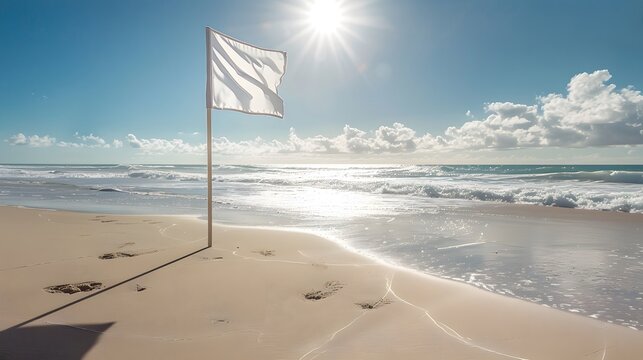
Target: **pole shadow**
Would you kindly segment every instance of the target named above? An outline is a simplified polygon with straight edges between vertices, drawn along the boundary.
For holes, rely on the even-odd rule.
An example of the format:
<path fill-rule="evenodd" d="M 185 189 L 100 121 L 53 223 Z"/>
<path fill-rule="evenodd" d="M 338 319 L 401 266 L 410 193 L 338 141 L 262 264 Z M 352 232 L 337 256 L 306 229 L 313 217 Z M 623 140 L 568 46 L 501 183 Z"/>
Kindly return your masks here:
<path fill-rule="evenodd" d="M 0 360 L 27 360 L 54 359 L 81 360 L 98 341 L 103 332 L 110 328 L 115 322 L 106 322 L 108 323 L 64 325 L 43 325 L 12 328 L 0 332 Z"/>
<path fill-rule="evenodd" d="M 139 274 L 124 280 L 105 288 L 95 292 L 89 295 L 66 304 L 24 321 L 11 327 L 1 332 L 10 332 L 22 327 L 34 321 L 38 320 L 62 310 L 89 299 L 104 293 L 119 286 L 144 276 L 182 260 L 198 253 L 209 248 L 210 247 L 206 246 L 183 256 L 165 263 Z"/>

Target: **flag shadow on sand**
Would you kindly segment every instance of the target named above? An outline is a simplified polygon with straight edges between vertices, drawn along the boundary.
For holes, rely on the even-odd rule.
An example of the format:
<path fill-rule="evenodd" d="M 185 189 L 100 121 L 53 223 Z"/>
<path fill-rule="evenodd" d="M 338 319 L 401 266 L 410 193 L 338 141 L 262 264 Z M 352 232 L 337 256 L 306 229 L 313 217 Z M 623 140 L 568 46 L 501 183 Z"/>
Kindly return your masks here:
<path fill-rule="evenodd" d="M 113 322 L 106 323 L 62 325 L 49 325 L 27 326 L 8 329 L 0 332 L 0 360 L 47 359 L 61 359 L 78 360 L 82 359 L 97 342 L 101 335 L 115 323 Z"/>

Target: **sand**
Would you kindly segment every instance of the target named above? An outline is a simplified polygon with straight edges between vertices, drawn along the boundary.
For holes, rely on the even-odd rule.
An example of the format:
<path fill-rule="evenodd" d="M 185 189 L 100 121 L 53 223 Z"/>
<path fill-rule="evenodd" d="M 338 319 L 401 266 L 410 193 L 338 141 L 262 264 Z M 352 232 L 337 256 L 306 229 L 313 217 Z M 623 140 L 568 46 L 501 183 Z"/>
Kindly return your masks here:
<path fill-rule="evenodd" d="M 195 218 L 162 216 L 122 216 L 0 207 L 0 359 L 338 359 L 643 359 L 643 332 L 487 292 L 464 284 L 388 266 L 349 251 L 328 240 L 308 234 L 264 229 L 215 226 L 213 248 L 205 248 L 206 223 Z"/>

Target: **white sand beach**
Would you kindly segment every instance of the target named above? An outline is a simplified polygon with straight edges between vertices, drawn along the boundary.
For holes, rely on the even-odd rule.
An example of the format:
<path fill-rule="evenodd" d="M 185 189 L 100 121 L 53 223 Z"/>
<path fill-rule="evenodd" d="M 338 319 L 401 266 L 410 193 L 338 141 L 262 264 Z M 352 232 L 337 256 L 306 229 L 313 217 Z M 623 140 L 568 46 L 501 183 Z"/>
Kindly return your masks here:
<path fill-rule="evenodd" d="M 56 1 L 0 1 L 0 239 L 0 360 L 371 360 L 643 360 L 643 74 L 639 61 L 643 56 L 643 1 L 386 1 L 358 0 Z"/>
<path fill-rule="evenodd" d="M 213 358 L 238 359 L 513 359 L 639 359 L 643 353 L 643 332 L 488 292 L 464 284 L 392 267 L 350 252 L 335 243 L 309 234 L 265 229 L 215 226 L 213 248 L 205 248 L 206 223 L 195 218 L 174 216 L 123 216 L 5 207 L 0 207 L 0 359 L 112 359 L 116 358 L 193 359 Z"/>

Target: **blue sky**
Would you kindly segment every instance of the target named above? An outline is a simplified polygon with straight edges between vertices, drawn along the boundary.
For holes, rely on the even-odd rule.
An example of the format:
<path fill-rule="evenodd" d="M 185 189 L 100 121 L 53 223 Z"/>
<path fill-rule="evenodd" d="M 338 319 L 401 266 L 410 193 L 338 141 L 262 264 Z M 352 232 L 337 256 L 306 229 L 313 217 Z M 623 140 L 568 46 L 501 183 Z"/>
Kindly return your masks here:
<path fill-rule="evenodd" d="M 643 103 L 635 93 L 620 99 L 586 98 L 565 108 L 584 108 L 559 118 L 560 127 L 543 129 L 557 111 L 547 111 L 539 97 L 558 93 L 567 99 L 568 84 L 576 74 L 588 73 L 576 83 L 578 89 L 598 81 L 613 95 L 630 86 L 643 90 L 642 49 L 640 37 L 643 32 L 643 1 L 391 1 L 361 0 L 340 2 L 346 17 L 361 20 L 345 26 L 356 36 L 342 35 L 351 51 L 331 52 L 332 38 L 314 52 L 306 47 L 310 37 L 291 38 L 303 31 L 301 27 L 308 1 L 16 1 L 0 0 L 0 162 L 201 162 L 203 157 L 200 146 L 204 141 L 204 26 L 209 26 L 247 42 L 288 52 L 289 66 L 279 94 L 284 98 L 286 115 L 284 119 L 214 111 L 214 135 L 236 143 L 261 137 L 264 141 L 253 145 L 267 149 L 263 152 L 235 153 L 222 143 L 217 159 L 250 162 L 258 156 L 265 161 L 336 161 L 433 162 L 555 162 L 562 151 L 569 162 L 643 162 L 641 126 Z M 512 117 L 529 120 L 541 138 L 535 140 L 514 128 L 486 126 L 487 140 L 476 143 L 475 135 L 461 127 L 470 121 L 495 121 L 488 116 L 496 114 L 505 122 Z M 353 151 L 342 136 L 345 124 L 365 132 L 366 150 Z M 537 105 L 538 120 L 530 119 L 529 110 L 487 105 L 495 103 Z M 592 110 L 615 104 L 617 110 L 598 119 L 590 118 Z M 582 134 L 565 141 L 553 133 L 562 128 Z M 292 145 L 291 127 L 298 138 L 310 146 L 299 147 Z M 46 143 L 28 140 L 34 135 L 57 139 Z M 133 148 L 130 135 L 150 141 Z M 145 147 L 153 139 L 168 141 L 156 147 Z M 286 146 L 275 149 L 266 143 L 274 139 Z M 616 131 L 623 140 L 605 139 Z M 449 126 L 463 130 L 445 135 Z M 320 145 L 320 138 L 331 140 L 332 145 Z M 173 139 L 188 145 L 171 146 Z M 388 138 L 375 130 L 383 126 Z M 429 132 L 433 139 L 419 139 Z M 506 135 L 518 139 L 505 142 Z"/>

